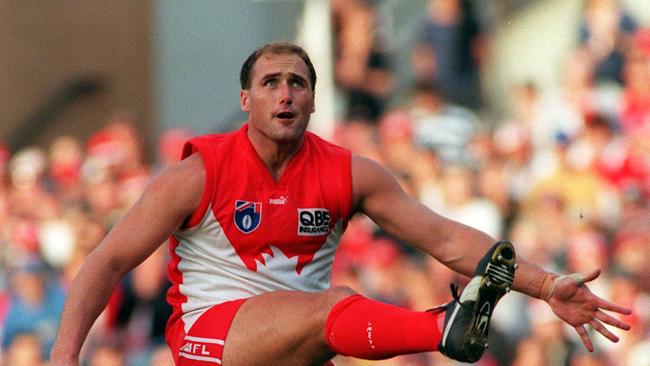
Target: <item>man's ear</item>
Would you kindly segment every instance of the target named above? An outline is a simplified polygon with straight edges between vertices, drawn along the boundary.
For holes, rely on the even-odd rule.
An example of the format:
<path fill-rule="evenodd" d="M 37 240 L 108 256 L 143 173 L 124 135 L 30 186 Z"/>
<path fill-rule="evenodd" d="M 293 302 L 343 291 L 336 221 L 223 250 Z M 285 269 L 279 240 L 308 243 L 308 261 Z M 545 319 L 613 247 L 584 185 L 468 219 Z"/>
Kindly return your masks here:
<path fill-rule="evenodd" d="M 249 112 L 249 97 L 248 92 L 249 91 L 241 89 L 243 90 L 240 90 L 240 106 L 243 112 Z"/>

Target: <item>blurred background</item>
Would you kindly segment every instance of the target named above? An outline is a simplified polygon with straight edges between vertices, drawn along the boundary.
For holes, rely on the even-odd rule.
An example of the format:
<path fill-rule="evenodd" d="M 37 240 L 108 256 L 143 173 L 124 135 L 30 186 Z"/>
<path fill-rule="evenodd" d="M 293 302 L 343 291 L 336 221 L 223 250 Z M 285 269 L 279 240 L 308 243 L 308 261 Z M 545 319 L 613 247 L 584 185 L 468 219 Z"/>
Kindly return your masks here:
<path fill-rule="evenodd" d="M 85 258 L 162 167 L 178 159 L 183 142 L 194 135 L 237 129 L 245 119 L 238 105 L 238 74 L 242 61 L 256 48 L 270 41 L 291 40 L 303 45 L 310 53 L 318 73 L 316 110 L 310 128 L 328 139 L 381 163 L 391 170 L 407 192 L 437 212 L 515 243 L 520 255 L 560 274 L 603 268 L 592 289 L 601 296 L 634 309 L 625 319 L 633 327 L 614 345 L 595 333 L 596 353 L 586 354 L 573 330 L 563 326 L 544 304 L 515 293 L 504 298 L 493 317 L 490 347 L 478 365 L 650 366 L 650 39 L 650 3 L 646 0 L 325 0 L 55 1 L 0 1 L 0 169 L 0 365 L 46 365 L 67 289 Z M 416 310 L 424 310 L 450 300 L 449 283 L 467 281 L 385 233 L 363 216 L 353 217 L 337 254 L 332 282 L 349 286 L 367 296 Z M 172 365 L 163 335 L 169 308 L 165 302 L 167 245 L 163 246 L 123 280 L 92 330 L 83 353 L 83 366 Z M 388 365 L 405 366 L 456 365 L 435 352 L 373 362 L 337 357 L 337 366 Z"/>

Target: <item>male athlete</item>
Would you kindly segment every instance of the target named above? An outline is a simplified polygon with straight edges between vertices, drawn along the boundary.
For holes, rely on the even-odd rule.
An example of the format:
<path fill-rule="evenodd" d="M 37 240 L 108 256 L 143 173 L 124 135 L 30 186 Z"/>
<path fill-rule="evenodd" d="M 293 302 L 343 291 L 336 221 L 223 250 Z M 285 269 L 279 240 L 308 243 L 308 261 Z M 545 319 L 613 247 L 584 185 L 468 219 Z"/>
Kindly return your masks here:
<path fill-rule="evenodd" d="M 599 276 L 599 270 L 586 275 L 555 276 L 517 257 L 510 242 L 496 240 L 479 231 L 439 216 L 409 197 L 390 174 L 378 164 L 322 140 L 305 130 L 314 107 L 315 71 L 305 51 L 290 43 L 273 43 L 254 51 L 241 68 L 240 106 L 249 115 L 247 123 L 238 131 L 221 135 L 208 135 L 188 141 L 181 161 L 169 167 L 151 182 L 144 194 L 87 259 L 70 289 L 51 359 L 54 366 L 78 366 L 80 349 L 89 329 L 106 304 L 115 284 L 171 236 L 169 274 L 172 285 L 167 297 L 175 310 L 168 323 L 166 337 L 177 365 L 273 366 L 328 365 L 336 354 L 368 359 L 382 359 L 402 354 L 437 350 L 456 360 L 471 362 L 478 360 L 485 349 L 490 316 L 496 303 L 510 288 L 547 301 L 556 315 L 575 328 L 587 349 L 593 349 L 585 324 L 615 342 L 619 339 L 603 324 L 629 330 L 629 325 L 602 311 L 607 310 L 628 315 L 629 310 L 594 296 L 585 284 Z M 422 250 L 459 273 L 472 277 L 466 288 L 447 305 L 420 313 L 368 299 L 344 287 L 329 288 L 330 271 L 337 242 L 349 218 L 357 211 L 367 215 L 389 233 Z"/>

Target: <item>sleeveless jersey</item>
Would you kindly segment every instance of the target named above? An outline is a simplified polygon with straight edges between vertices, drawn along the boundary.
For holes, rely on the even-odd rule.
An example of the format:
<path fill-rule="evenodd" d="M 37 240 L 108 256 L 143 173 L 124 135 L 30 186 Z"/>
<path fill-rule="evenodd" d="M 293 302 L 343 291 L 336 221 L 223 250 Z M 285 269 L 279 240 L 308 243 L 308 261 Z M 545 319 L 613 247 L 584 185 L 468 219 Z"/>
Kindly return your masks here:
<path fill-rule="evenodd" d="M 168 300 L 173 308 L 170 324 L 182 318 L 186 332 L 201 314 L 213 305 L 277 290 L 320 291 L 329 288 L 331 269 L 337 244 L 351 214 L 352 189 L 351 174 L 351 153 L 306 131 L 303 145 L 290 162 L 278 181 L 274 180 L 247 137 L 248 126 L 244 125 L 240 130 L 226 134 L 208 135 L 188 140 L 183 151 L 183 159 L 198 151 L 205 164 L 206 182 L 200 206 L 189 218 L 185 225 L 170 238 L 170 261 L 167 272 L 172 284 L 168 294 Z"/>

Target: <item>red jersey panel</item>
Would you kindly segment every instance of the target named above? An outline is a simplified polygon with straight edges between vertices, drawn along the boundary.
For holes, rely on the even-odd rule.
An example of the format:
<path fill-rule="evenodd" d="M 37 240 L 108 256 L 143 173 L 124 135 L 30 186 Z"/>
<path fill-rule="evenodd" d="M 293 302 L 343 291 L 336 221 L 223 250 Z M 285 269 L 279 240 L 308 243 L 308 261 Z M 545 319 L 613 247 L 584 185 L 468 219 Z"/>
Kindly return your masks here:
<path fill-rule="evenodd" d="M 198 137 L 189 141 L 184 148 L 183 158 L 198 152 L 204 160 L 206 172 L 206 186 L 200 206 L 190 218 L 186 226 L 173 235 L 170 248 L 171 258 L 168 271 L 172 286 L 167 296 L 175 311 L 170 323 L 182 316 L 186 329 L 210 306 L 232 300 L 249 297 L 266 292 L 280 290 L 321 291 L 329 288 L 331 268 L 336 247 L 351 214 L 352 189 L 350 152 L 307 132 L 303 146 L 293 158 L 278 181 L 274 180 L 247 137 L 248 126 L 244 125 L 240 130 L 231 133 Z"/>

